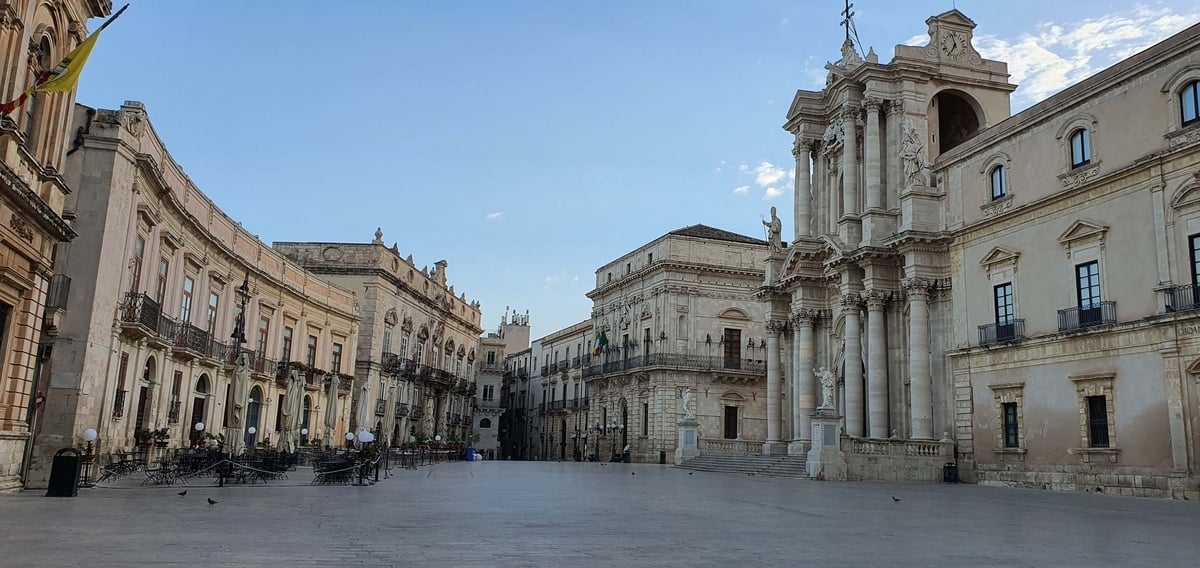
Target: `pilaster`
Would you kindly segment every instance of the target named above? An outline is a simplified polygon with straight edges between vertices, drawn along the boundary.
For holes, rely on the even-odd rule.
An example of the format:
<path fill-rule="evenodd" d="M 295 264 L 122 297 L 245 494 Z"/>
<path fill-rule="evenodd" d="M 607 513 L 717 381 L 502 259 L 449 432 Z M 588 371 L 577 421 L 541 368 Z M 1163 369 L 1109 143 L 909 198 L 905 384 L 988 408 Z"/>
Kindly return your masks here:
<path fill-rule="evenodd" d="M 845 388 L 846 411 L 845 416 L 847 434 L 854 437 L 861 437 L 865 435 L 864 420 L 864 397 L 860 312 L 862 300 L 858 293 L 843 294 L 841 301 L 845 318 L 844 332 Z"/>
<path fill-rule="evenodd" d="M 912 421 L 911 431 L 913 439 L 933 439 L 932 424 L 932 379 L 930 365 L 930 342 L 928 304 L 928 295 L 931 282 L 925 278 L 915 277 L 904 280 L 903 284 L 909 303 L 909 373 L 911 409 L 910 414 Z"/>
<path fill-rule="evenodd" d="M 885 309 L 891 293 L 879 290 L 870 290 L 864 295 L 868 316 L 867 332 L 868 340 L 867 372 L 868 390 L 868 415 L 870 438 L 885 438 L 889 437 L 887 357 Z"/>

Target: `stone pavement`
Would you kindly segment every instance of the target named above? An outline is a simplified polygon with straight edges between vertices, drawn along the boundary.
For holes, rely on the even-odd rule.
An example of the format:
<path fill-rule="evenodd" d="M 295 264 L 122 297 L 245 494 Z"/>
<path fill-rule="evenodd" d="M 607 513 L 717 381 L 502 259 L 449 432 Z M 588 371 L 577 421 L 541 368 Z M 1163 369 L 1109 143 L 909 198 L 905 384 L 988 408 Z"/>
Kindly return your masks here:
<path fill-rule="evenodd" d="M 1071 567 L 1127 566 L 1200 567 L 1200 503 L 958 485 L 896 485 L 822 482 L 689 472 L 657 465 L 529 462 L 454 462 L 403 472 L 372 487 L 314 487 L 297 483 L 217 488 L 202 482 L 192 485 L 186 498 L 175 495 L 182 487 L 120 487 L 83 490 L 78 498 L 47 498 L 35 493 L 0 496 L 0 567 L 121 566 L 232 567 L 281 566 L 411 566 L 435 567 L 602 566 L 1040 566 Z M 210 508 L 206 496 L 220 502 Z"/>

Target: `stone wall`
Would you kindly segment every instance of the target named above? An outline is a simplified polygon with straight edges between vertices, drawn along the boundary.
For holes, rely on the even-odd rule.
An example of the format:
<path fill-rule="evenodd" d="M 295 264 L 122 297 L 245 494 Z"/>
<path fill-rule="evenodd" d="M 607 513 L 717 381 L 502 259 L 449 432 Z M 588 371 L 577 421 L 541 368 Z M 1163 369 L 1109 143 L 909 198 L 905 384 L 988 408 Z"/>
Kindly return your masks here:
<path fill-rule="evenodd" d="M 854 481 L 912 482 L 943 482 L 943 465 L 954 460 L 954 443 L 950 441 L 924 442 L 905 440 L 886 440 L 843 437 L 842 442 L 847 468 L 847 480 Z"/>
<path fill-rule="evenodd" d="M 1066 491 L 1093 492 L 1127 496 L 1200 500 L 1200 479 L 1171 476 L 1170 472 L 1158 468 L 1126 467 L 1098 468 L 1085 465 L 1058 465 L 1033 468 L 1020 464 L 981 464 L 976 467 L 975 475 L 980 485 L 1033 488 Z"/>

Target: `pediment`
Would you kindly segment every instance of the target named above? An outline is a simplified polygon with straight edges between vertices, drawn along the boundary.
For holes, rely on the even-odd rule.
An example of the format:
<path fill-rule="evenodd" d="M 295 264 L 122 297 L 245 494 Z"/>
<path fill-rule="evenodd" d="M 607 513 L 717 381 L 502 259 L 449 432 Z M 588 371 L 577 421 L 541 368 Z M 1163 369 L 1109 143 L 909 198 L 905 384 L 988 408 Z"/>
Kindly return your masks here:
<path fill-rule="evenodd" d="M 1006 262 L 1015 262 L 1020 255 L 1020 252 L 1000 246 L 995 246 L 979 261 L 981 265 L 986 267 Z"/>
<path fill-rule="evenodd" d="M 1183 185 L 1177 190 L 1171 200 L 1171 208 L 1178 209 L 1200 204 L 1200 182 L 1194 181 Z"/>
<path fill-rule="evenodd" d="M 1086 239 L 1097 238 L 1102 242 L 1108 229 L 1108 226 L 1096 222 L 1080 219 L 1078 219 L 1071 224 L 1066 231 L 1061 234 L 1058 240 L 1063 246 L 1069 246 L 1074 242 Z"/>
<path fill-rule="evenodd" d="M 950 10 L 929 18 L 926 22 L 927 26 L 936 23 L 947 23 L 954 24 L 970 28 L 976 27 L 976 23 L 959 10 L 955 9 Z"/>
<path fill-rule="evenodd" d="M 721 400 L 725 401 L 744 402 L 746 399 L 740 393 L 729 391 L 731 392 L 727 392 L 720 397 Z"/>
<path fill-rule="evenodd" d="M 1190 375 L 1200 375 L 1200 359 L 1197 359 L 1190 364 L 1184 371 Z"/>
<path fill-rule="evenodd" d="M 751 319 L 743 310 L 736 308 L 728 308 L 719 314 L 718 318 L 724 319 L 745 320 L 747 321 Z"/>

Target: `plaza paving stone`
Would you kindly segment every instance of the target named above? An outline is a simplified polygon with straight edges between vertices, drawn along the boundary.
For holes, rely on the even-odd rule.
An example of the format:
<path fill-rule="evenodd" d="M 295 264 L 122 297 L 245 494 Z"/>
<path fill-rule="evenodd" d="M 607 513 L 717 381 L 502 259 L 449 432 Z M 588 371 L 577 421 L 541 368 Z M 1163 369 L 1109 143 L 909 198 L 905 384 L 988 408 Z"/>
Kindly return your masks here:
<path fill-rule="evenodd" d="M 529 462 L 457 462 L 404 471 L 371 487 L 303 485 L 304 472 L 270 485 L 214 487 L 205 480 L 192 481 L 185 498 L 176 495 L 183 487 L 144 487 L 131 482 L 81 491 L 78 498 L 47 498 L 32 492 L 0 497 L 0 567 L 67 566 L 107 567 L 114 566 L 425 566 L 429 567 L 520 566 L 915 566 L 1200 567 L 1200 503 L 959 485 L 898 485 L 824 482 L 689 472 L 657 465 Z"/>

